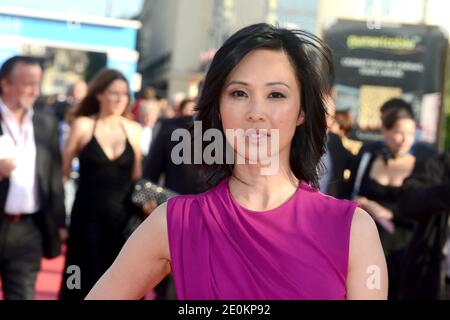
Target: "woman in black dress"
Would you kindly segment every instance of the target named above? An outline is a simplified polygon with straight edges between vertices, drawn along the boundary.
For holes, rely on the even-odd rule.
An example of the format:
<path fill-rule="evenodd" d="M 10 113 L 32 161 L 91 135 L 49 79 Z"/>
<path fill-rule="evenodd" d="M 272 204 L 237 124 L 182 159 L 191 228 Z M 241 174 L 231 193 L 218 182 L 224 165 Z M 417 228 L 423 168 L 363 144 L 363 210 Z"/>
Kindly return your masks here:
<path fill-rule="evenodd" d="M 392 99 L 384 104 L 382 108 L 382 129 L 384 140 L 382 144 L 375 144 L 371 146 L 367 146 L 360 151 L 350 180 L 353 186 L 353 197 L 375 220 L 379 229 L 380 237 L 387 261 L 389 274 L 389 299 L 396 299 L 398 295 L 400 278 L 405 269 L 403 262 L 404 252 L 410 243 L 417 224 L 415 221 L 399 213 L 398 205 L 402 192 L 403 181 L 414 172 L 421 172 L 424 164 L 423 155 L 417 155 L 414 151 L 414 144 L 416 129 L 416 125 L 411 105 L 400 99 Z"/>
<path fill-rule="evenodd" d="M 60 299 L 83 299 L 101 276 L 112 264 L 124 243 L 123 229 L 131 213 L 127 211 L 125 203 L 131 181 L 141 176 L 140 129 L 138 124 L 123 117 L 130 102 L 128 81 L 121 73 L 115 70 L 106 69 L 97 74 L 90 84 L 88 94 L 80 105 L 63 153 L 63 171 L 65 178 L 69 177 L 72 159 L 78 157 L 80 165 L 79 185 L 71 214 L 71 220 L 67 245 L 66 264 L 60 295 Z M 77 286 L 77 280 L 70 277 L 78 269 L 67 269 L 71 266 L 79 267 L 81 286 Z"/>

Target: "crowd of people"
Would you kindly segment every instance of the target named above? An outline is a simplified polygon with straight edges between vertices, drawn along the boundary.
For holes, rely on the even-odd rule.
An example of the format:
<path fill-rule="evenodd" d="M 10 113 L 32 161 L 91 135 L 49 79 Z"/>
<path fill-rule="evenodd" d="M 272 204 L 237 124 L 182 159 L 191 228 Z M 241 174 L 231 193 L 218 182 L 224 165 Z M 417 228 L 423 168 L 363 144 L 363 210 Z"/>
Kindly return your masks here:
<path fill-rule="evenodd" d="M 67 249 L 59 299 L 141 299 L 152 288 L 160 299 L 445 299 L 450 275 L 447 252 L 450 204 L 450 151 L 441 154 L 432 146 L 417 140 L 416 116 L 410 103 L 400 98 L 390 99 L 380 107 L 382 141 L 359 142 L 350 134 L 356 123 L 350 110 L 337 110 L 334 101 L 332 53 L 320 39 L 303 31 L 294 31 L 258 23 L 242 29 L 229 38 L 217 52 L 199 90 L 199 96 L 170 103 L 171 99 L 159 96 L 154 88 L 145 87 L 134 102 L 127 78 L 118 70 L 102 69 L 87 83 L 81 80 L 68 87 L 67 99 L 40 110 L 32 108 L 40 94 L 42 70 L 37 60 L 18 55 L 4 62 L 0 71 L 0 274 L 5 300 L 32 299 L 41 257 L 52 258 L 60 256 L 62 243 Z M 192 130 L 195 121 L 201 121 L 203 131 L 217 130 L 234 156 L 249 160 L 249 153 L 277 138 L 277 147 L 269 150 L 269 160 L 277 158 L 278 168 L 270 175 L 261 174 L 263 160 L 226 163 L 227 150 L 215 150 L 220 163 L 174 163 L 172 152 L 178 142 L 171 138 L 176 129 Z M 141 177 L 178 194 L 160 206 L 151 201 L 140 209 L 130 202 L 130 192 Z M 81 269 L 80 286 L 68 286 L 71 274 L 66 272 L 71 265 Z M 225 132 L 243 128 L 244 147 L 235 144 Z M 128 220 L 138 214 L 143 221 L 131 236 L 126 228 Z M 373 287 L 367 285 L 368 269 L 375 266 L 378 278 Z M 200 152 L 204 155 L 209 145 L 202 143 Z M 69 181 L 76 187 L 66 188 Z"/>

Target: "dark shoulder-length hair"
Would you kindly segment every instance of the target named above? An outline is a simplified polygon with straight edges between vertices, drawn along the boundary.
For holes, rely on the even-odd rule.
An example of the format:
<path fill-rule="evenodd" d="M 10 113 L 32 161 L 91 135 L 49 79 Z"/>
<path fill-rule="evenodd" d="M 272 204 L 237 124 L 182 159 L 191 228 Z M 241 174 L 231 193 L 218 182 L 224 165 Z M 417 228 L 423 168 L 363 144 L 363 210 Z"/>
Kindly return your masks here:
<path fill-rule="evenodd" d="M 220 99 L 226 79 L 231 72 L 249 52 L 258 49 L 267 49 L 284 52 L 288 56 L 301 87 L 301 109 L 304 113 L 305 119 L 303 124 L 297 127 L 291 144 L 290 157 L 290 165 L 294 175 L 299 179 L 304 181 L 315 187 L 318 187 L 319 163 L 325 149 L 326 132 L 327 128 L 326 119 L 326 109 L 324 103 L 325 96 L 330 94 L 334 72 L 331 51 L 319 38 L 305 31 L 284 29 L 263 23 L 248 26 L 238 31 L 230 37 L 216 53 L 204 80 L 196 111 L 196 120 L 201 121 L 203 132 L 211 128 L 220 129 L 224 138 L 224 132 L 219 115 L 219 107 Z M 223 178 L 232 174 L 233 166 L 225 163 L 225 150 L 222 164 L 203 165 L 207 185 L 211 187 Z"/>
<path fill-rule="evenodd" d="M 404 119 L 409 119 L 415 121 L 413 109 L 411 104 L 402 99 L 398 98 L 394 98 L 385 102 L 380 109 L 382 126 L 386 129 L 391 130 L 396 124 L 399 120 Z"/>
<path fill-rule="evenodd" d="M 74 113 L 74 117 L 87 116 L 95 115 L 99 113 L 100 109 L 100 104 L 97 98 L 97 95 L 105 91 L 110 85 L 113 81 L 118 80 L 124 80 L 127 84 L 128 90 L 128 94 L 130 94 L 129 86 L 128 81 L 125 77 L 120 71 L 113 69 L 103 69 L 97 73 L 88 84 L 88 91 L 84 99 L 80 103 L 77 109 Z M 130 95 L 128 95 L 128 99 L 130 102 Z"/>

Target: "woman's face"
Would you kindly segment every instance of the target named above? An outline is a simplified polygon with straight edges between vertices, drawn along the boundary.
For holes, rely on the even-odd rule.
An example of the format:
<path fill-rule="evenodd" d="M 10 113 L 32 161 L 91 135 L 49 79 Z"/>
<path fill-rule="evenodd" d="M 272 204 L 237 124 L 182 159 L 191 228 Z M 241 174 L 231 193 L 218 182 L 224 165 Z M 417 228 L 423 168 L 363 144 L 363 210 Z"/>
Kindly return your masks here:
<path fill-rule="evenodd" d="M 414 142 L 416 126 L 415 121 L 407 118 L 403 118 L 396 121 L 395 125 L 390 129 L 383 128 L 383 133 L 385 142 L 387 146 L 392 153 L 400 155 L 408 153 L 412 146 Z"/>
<path fill-rule="evenodd" d="M 304 117 L 300 115 L 301 108 L 300 85 L 288 57 L 284 52 L 265 49 L 260 49 L 249 52 L 231 72 L 225 82 L 220 99 L 220 112 L 223 129 L 244 129 L 236 135 L 245 141 L 245 150 L 237 147 L 236 138 L 232 145 L 237 153 L 247 159 L 251 149 L 255 150 L 262 144 L 268 144 L 268 152 L 270 156 L 277 154 L 288 159 L 292 140 L 297 126 L 303 122 Z M 278 131 L 279 143 L 277 149 L 271 151 L 272 140 L 277 137 L 270 131 L 274 129 Z M 231 142 L 228 134 L 227 139 Z"/>
<path fill-rule="evenodd" d="M 100 104 L 101 111 L 107 113 L 107 114 L 122 115 L 125 111 L 129 103 L 129 92 L 128 87 L 126 81 L 120 79 L 116 79 L 101 93 L 96 96 Z"/>

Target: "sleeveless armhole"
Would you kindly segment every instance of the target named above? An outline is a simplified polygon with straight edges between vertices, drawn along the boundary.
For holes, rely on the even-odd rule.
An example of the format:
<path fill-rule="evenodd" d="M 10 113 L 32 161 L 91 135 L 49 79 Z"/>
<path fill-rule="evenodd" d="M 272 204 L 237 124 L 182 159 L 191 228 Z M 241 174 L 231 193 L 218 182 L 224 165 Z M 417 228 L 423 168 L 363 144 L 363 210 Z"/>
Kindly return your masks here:
<path fill-rule="evenodd" d="M 172 272 L 174 272 L 174 263 L 173 256 L 175 251 L 180 249 L 176 247 L 177 239 L 173 239 L 180 234 L 181 230 L 180 231 L 179 221 L 176 221 L 177 217 L 174 213 L 174 207 L 176 204 L 176 197 L 167 200 L 167 210 L 166 214 L 167 228 L 169 247 L 170 260 L 170 264 Z"/>

